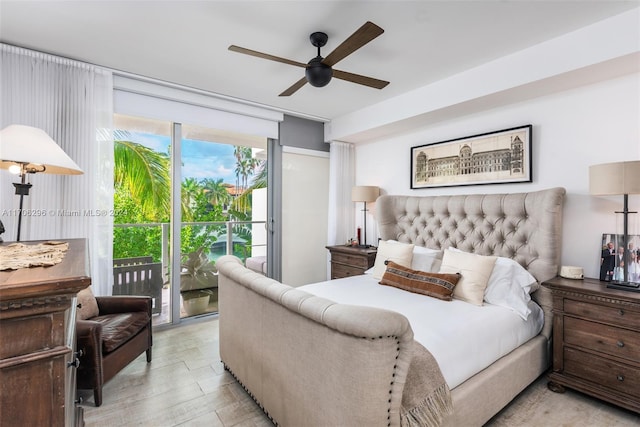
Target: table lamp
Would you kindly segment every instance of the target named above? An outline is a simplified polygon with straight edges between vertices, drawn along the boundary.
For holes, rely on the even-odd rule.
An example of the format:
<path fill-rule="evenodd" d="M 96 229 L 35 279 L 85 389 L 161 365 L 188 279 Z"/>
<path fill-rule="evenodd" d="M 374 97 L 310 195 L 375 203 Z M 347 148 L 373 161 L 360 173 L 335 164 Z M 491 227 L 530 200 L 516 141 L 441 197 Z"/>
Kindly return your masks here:
<path fill-rule="evenodd" d="M 364 216 L 363 229 L 364 227 L 363 243 L 361 246 L 359 243 L 359 247 L 367 248 L 371 246 L 367 244 L 366 235 L 366 218 L 367 212 L 366 203 L 375 201 L 379 195 L 379 187 L 375 186 L 356 186 L 352 188 L 352 202 L 364 202 L 363 214 Z"/>
<path fill-rule="evenodd" d="M 619 162 L 593 165 L 589 167 L 589 182 L 590 194 L 595 195 L 623 195 L 623 210 L 615 213 L 623 213 L 623 246 L 624 250 L 623 265 L 623 281 L 614 281 L 607 285 L 608 287 L 620 289 L 640 291 L 640 284 L 636 283 L 630 283 L 628 280 L 628 247 L 627 243 L 628 233 L 628 214 L 637 212 L 629 212 L 628 203 L 628 194 L 640 194 L 640 161 L 628 161 L 624 162 Z"/>
<path fill-rule="evenodd" d="M 29 194 L 32 184 L 26 182 L 27 174 L 43 173 L 69 175 L 76 175 L 84 173 L 78 166 L 47 133 L 40 129 L 22 125 L 11 125 L 0 131 L 0 169 L 8 169 L 11 173 L 21 176 L 21 181 L 13 184 L 15 188 L 15 194 L 20 196 L 17 235 L 16 241 L 20 241 L 21 222 L 24 196 Z"/>

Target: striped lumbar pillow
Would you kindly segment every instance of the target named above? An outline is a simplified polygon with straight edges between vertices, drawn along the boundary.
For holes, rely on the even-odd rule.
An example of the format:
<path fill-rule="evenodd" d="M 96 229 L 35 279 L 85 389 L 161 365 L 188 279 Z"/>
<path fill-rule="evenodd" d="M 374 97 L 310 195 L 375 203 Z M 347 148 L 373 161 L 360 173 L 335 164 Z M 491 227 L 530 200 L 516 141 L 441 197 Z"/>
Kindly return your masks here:
<path fill-rule="evenodd" d="M 441 299 L 447 301 L 451 301 L 455 287 L 462 276 L 458 273 L 433 273 L 415 270 L 405 267 L 391 261 L 387 261 L 386 270 L 379 284 L 394 287 L 408 291 Z"/>

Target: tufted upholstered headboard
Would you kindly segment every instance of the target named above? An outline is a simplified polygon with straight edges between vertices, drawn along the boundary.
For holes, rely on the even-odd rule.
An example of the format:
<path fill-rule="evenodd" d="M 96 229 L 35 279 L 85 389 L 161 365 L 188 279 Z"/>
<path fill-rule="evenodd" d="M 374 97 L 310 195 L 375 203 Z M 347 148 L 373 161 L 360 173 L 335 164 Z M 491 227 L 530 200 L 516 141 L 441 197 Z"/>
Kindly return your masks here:
<path fill-rule="evenodd" d="M 485 194 L 417 197 L 383 195 L 376 200 L 376 214 L 381 240 L 391 239 L 435 249 L 445 249 L 451 246 L 472 253 L 512 258 L 521 264 L 540 282 L 556 276 L 559 267 L 562 236 L 562 212 L 565 188 L 554 188 L 534 192 L 506 194 Z M 546 332 L 550 333 L 550 317 L 551 299 L 548 291 L 542 288 L 532 295 L 547 313 Z"/>

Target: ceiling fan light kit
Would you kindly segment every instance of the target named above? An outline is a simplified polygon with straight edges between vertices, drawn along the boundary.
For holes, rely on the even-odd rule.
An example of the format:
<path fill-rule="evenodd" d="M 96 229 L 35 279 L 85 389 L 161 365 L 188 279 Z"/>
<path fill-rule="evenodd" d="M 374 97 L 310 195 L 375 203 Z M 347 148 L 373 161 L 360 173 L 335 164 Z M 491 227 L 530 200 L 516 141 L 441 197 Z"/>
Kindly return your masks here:
<path fill-rule="evenodd" d="M 381 89 L 387 86 L 389 82 L 369 77 L 332 69 L 335 64 L 382 34 L 384 30 L 371 22 L 367 22 L 331 52 L 327 57 L 323 58 L 320 53 L 320 49 L 327 44 L 328 36 L 325 32 L 315 32 L 310 35 L 310 40 L 313 46 L 317 47 L 317 55 L 306 64 L 291 60 L 232 45 L 228 49 L 232 51 L 291 65 L 305 68 L 305 77 L 301 79 L 285 90 L 278 96 L 290 96 L 306 84 L 307 82 L 315 87 L 324 87 L 331 81 L 332 77 L 374 88 Z"/>

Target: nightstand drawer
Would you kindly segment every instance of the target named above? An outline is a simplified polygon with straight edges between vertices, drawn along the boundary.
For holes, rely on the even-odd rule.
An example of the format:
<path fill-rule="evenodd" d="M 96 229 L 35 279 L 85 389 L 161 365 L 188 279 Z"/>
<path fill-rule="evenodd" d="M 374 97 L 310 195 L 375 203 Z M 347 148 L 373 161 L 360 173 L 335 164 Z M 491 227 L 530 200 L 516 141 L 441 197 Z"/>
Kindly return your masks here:
<path fill-rule="evenodd" d="M 368 267 L 368 259 L 360 255 L 354 255 L 343 253 L 337 252 L 333 252 L 331 256 L 331 260 L 333 263 L 344 264 L 355 267 L 361 267 L 364 272 Z"/>
<path fill-rule="evenodd" d="M 332 262 L 332 279 L 348 277 L 364 274 L 365 268 L 358 268 L 337 263 Z"/>
<path fill-rule="evenodd" d="M 640 329 L 640 312 L 635 311 L 631 311 L 624 307 L 617 307 L 617 308 L 595 304 L 587 302 L 566 299 L 564 303 L 564 310 L 566 313 L 600 321 L 600 322 L 609 323 L 625 327 L 629 327 L 635 325 L 635 329 Z"/>
<path fill-rule="evenodd" d="M 582 320 L 567 316 L 564 321 L 564 338 L 566 344 L 580 347 L 635 361 L 640 360 L 640 335 L 636 332 L 588 321 Z"/>
<path fill-rule="evenodd" d="M 335 246 L 326 246 L 331 255 L 331 279 L 335 279 L 359 275 L 362 275 L 365 271 L 373 266 L 376 258 L 377 249 L 373 247 L 364 248 L 340 245 Z"/>
<path fill-rule="evenodd" d="M 640 369 L 635 367 L 617 363 L 613 361 L 573 349 L 569 348 L 564 348 L 564 374 L 577 377 L 595 384 L 599 387 L 606 387 L 627 394 L 640 398 Z"/>

